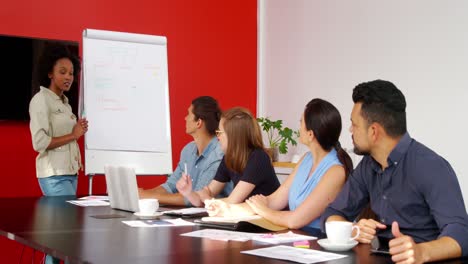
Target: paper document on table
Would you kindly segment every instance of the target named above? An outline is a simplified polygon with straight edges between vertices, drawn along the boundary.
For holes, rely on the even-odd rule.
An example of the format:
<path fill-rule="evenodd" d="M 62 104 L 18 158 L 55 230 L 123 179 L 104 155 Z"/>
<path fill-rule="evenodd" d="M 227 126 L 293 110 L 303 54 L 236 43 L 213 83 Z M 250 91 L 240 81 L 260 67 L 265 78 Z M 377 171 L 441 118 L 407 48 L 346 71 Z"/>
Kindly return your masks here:
<path fill-rule="evenodd" d="M 248 221 L 252 220 L 261 219 L 262 217 L 258 215 L 251 215 L 249 216 L 228 217 L 204 217 L 203 216 L 202 221 L 211 222 L 216 222 L 233 223 L 237 223 L 241 221 Z"/>
<path fill-rule="evenodd" d="M 241 251 L 241 253 L 253 255 L 270 258 L 292 261 L 300 263 L 311 263 L 324 262 L 336 259 L 347 257 L 346 255 L 343 255 L 309 249 L 299 248 L 288 246 L 275 246 L 273 247 L 262 248 L 258 249 L 245 251 Z"/>
<path fill-rule="evenodd" d="M 250 233 L 244 232 L 230 231 L 215 229 L 202 229 L 204 230 L 199 230 L 187 233 L 181 234 L 181 236 L 188 236 L 193 237 L 206 238 L 214 240 L 229 241 L 235 241 L 244 242 L 252 239 L 257 236 L 260 236 L 261 234 Z"/>
<path fill-rule="evenodd" d="M 71 203 L 72 204 L 84 207 L 93 206 L 108 206 L 111 204 L 107 201 L 99 200 L 68 200 L 67 202 Z"/>
<path fill-rule="evenodd" d="M 179 218 L 177 219 L 168 219 L 148 220 L 141 220 L 125 221 L 121 221 L 125 224 L 132 227 L 164 227 L 185 226 L 191 226 L 195 225 L 194 223 L 187 221 L 186 221 Z"/>
<path fill-rule="evenodd" d="M 271 244 L 288 243 L 299 241 L 310 240 L 314 240 L 318 238 L 316 237 L 303 235 L 292 233 L 294 232 L 290 231 L 286 233 L 272 234 L 263 234 L 260 236 L 254 237 L 253 240 L 260 242 L 269 243 Z"/>
<path fill-rule="evenodd" d="M 87 196 L 79 198 L 79 200 L 98 200 L 109 201 L 109 197 L 107 196 L 102 196 L 94 195 L 92 196 Z"/>

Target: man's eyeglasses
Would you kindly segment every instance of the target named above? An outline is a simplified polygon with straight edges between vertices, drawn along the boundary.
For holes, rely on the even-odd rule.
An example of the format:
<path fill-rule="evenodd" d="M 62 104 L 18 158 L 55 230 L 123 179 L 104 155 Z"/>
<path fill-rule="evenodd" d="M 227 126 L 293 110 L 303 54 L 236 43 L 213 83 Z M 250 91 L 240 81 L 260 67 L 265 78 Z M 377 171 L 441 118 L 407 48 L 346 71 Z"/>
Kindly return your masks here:
<path fill-rule="evenodd" d="M 216 130 L 215 133 L 217 137 L 221 136 L 222 132 L 223 133 L 225 132 L 221 130 Z"/>

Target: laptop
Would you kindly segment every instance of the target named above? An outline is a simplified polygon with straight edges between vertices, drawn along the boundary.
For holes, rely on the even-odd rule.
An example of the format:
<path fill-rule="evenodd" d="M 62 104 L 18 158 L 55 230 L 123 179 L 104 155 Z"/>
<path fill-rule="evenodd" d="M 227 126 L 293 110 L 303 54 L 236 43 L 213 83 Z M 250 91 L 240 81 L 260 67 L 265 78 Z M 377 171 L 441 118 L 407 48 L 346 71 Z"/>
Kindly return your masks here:
<path fill-rule="evenodd" d="M 113 166 L 107 165 L 104 167 L 106 183 L 109 200 L 111 208 L 116 209 L 133 212 L 139 212 L 139 199 L 138 190 L 135 172 L 133 168 L 120 166 Z"/>

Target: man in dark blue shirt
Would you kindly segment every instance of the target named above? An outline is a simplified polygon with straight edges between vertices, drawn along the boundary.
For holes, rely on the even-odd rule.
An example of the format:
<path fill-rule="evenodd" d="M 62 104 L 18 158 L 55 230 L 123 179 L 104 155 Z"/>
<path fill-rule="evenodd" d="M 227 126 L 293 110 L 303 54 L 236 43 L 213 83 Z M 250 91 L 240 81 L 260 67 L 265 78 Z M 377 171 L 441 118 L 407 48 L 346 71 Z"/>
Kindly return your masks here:
<path fill-rule="evenodd" d="M 377 215 L 377 221 L 373 219 L 361 219 L 357 224 L 361 231 L 357 240 L 362 243 L 369 243 L 377 235 L 390 238 L 389 246 L 393 261 L 400 263 L 418 263 L 446 259 L 468 255 L 468 218 L 459 184 L 456 175 L 448 162 L 430 149 L 410 137 L 406 128 L 406 101 L 400 90 L 388 81 L 377 80 L 357 85 L 353 91 L 354 105 L 351 116 L 351 130 L 355 153 L 364 157 L 350 176 L 342 191 L 322 216 L 322 230 L 326 221 L 353 221 L 368 203 Z"/>

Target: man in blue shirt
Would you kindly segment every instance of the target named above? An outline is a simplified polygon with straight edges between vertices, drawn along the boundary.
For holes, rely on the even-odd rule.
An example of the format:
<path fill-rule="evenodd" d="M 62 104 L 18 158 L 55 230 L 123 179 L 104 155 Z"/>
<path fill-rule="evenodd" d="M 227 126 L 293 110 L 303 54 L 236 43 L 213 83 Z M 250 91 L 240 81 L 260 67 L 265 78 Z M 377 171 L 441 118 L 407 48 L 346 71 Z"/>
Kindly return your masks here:
<path fill-rule="evenodd" d="M 144 190 L 139 188 L 139 194 L 140 198 L 157 198 L 161 204 L 172 205 L 191 205 L 176 189 L 176 184 L 186 170 L 193 180 L 194 190 L 199 190 L 208 185 L 214 177 L 224 154 L 223 153 L 215 136 L 215 132 L 218 127 L 221 111 L 216 100 L 208 96 L 203 96 L 194 99 L 188 109 L 188 113 L 185 118 L 186 124 L 186 133 L 192 136 L 194 140 L 186 145 L 181 152 L 180 160 L 173 174 L 169 177 L 165 183 L 152 189 Z M 227 197 L 232 189 L 232 183 L 226 186 L 222 195 Z"/>
<path fill-rule="evenodd" d="M 357 240 L 362 243 L 369 243 L 376 235 L 390 238 L 389 246 L 393 261 L 399 263 L 419 263 L 446 259 L 468 255 L 468 219 L 460 187 L 456 175 L 448 162 L 430 149 L 410 137 L 406 128 L 406 100 L 400 90 L 388 81 L 377 80 L 357 85 L 353 91 L 354 105 L 351 116 L 351 129 L 355 153 L 364 156 L 336 199 L 326 210 L 322 217 L 322 231 L 325 221 L 353 221 L 368 203 L 377 216 L 377 221 L 373 219 L 361 219 L 357 224 L 361 231 Z"/>

